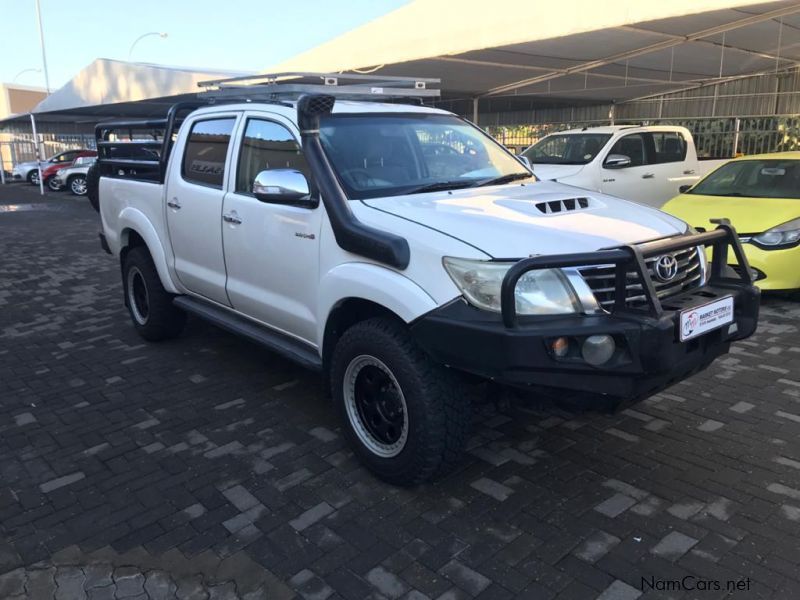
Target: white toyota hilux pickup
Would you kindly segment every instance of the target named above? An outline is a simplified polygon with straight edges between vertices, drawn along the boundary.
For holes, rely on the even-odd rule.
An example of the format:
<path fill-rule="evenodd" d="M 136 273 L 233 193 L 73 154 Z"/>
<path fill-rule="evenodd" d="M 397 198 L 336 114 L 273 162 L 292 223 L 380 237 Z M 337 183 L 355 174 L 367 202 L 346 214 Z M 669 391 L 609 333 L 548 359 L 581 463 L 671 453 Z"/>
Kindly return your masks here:
<path fill-rule="evenodd" d="M 595 407 L 625 407 L 701 370 L 756 328 L 760 295 L 744 267 L 736 274 L 726 264 L 731 250 L 742 266 L 747 262 L 734 231 L 723 220 L 716 229 L 698 233 L 679 220 L 651 208 L 552 182 L 540 181 L 497 142 L 469 122 L 442 110 L 404 103 L 371 100 L 404 95 L 383 82 L 358 100 L 351 86 L 309 85 L 307 94 L 277 94 L 271 82 L 215 97 L 215 104 L 174 105 L 166 119 L 99 124 L 97 128 L 99 156 L 94 176 L 102 224 L 101 245 L 121 262 L 124 298 L 134 326 L 145 339 L 155 341 L 179 335 L 190 312 L 324 373 L 355 453 L 375 474 L 392 483 L 409 485 L 440 475 L 455 464 L 468 435 L 471 415 L 469 385 L 486 380 L 517 387 L 560 389 L 565 397 L 590 390 Z M 123 143 L 146 145 L 160 155 L 157 160 L 118 158 Z M 163 129 L 160 141 L 124 138 L 135 130 Z"/>
<path fill-rule="evenodd" d="M 614 126 L 587 127 L 550 134 L 522 152 L 521 156 L 527 159 L 537 177 L 607 194 L 657 208 L 697 182 L 707 173 L 724 163 L 729 159 L 699 159 L 693 138 L 688 128 L 676 126 L 651 126 L 618 125 Z"/>

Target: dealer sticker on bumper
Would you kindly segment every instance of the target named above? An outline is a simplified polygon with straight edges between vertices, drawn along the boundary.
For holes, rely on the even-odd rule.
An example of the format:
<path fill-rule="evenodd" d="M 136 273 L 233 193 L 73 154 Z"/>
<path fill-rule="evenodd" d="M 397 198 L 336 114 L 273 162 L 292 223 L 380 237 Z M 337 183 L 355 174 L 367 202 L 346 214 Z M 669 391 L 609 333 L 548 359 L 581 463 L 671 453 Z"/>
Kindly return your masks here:
<path fill-rule="evenodd" d="M 728 297 L 680 312 L 679 333 L 680 341 L 685 341 L 691 339 L 732 322 L 734 315 L 734 302 L 732 296 Z"/>

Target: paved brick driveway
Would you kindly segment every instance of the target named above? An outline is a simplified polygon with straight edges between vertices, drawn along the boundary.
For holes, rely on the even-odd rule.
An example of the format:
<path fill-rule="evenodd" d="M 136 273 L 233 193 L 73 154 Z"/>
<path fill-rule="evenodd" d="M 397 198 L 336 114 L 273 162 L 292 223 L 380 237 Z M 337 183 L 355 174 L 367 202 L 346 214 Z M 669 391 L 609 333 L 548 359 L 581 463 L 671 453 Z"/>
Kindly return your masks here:
<path fill-rule="evenodd" d="M 41 200 L 25 185 L 0 188 L 0 598 L 270 598 L 604 598 L 800 598 L 800 303 L 767 298 L 759 333 L 706 372 L 618 416 L 570 415 L 542 405 L 480 406 L 467 459 L 448 480 L 411 490 L 394 489 L 375 480 L 354 462 L 318 379 L 280 358 L 194 319 L 178 341 L 147 346 L 135 334 L 122 307 L 118 265 L 97 246 L 97 217 L 85 202 L 54 193 Z M 685 582 L 705 591 L 680 592 L 673 583 L 689 575 Z"/>

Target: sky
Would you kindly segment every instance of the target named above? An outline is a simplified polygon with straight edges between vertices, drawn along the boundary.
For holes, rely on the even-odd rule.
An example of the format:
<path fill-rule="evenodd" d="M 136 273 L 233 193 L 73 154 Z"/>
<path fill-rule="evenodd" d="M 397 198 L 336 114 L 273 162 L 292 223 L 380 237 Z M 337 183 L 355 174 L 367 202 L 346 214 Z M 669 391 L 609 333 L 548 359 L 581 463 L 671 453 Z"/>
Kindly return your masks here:
<path fill-rule="evenodd" d="M 133 50 L 132 60 L 170 65 L 241 71 L 259 71 L 334 37 L 405 4 L 407 0 L 129 0 L 40 0 L 50 85 L 53 90 L 66 83 L 81 69 L 97 58 L 127 59 L 131 45 L 138 36 L 150 32 L 167 32 L 167 37 L 150 36 L 141 40 Z M 3 48 L 0 61 L 0 81 L 11 82 L 23 69 L 42 69 L 42 59 L 38 33 L 34 0 L 0 0 L 0 12 L 3 16 L 3 30 L 0 38 Z M 16 77 L 19 84 L 44 86 L 44 73 L 28 71 Z"/>

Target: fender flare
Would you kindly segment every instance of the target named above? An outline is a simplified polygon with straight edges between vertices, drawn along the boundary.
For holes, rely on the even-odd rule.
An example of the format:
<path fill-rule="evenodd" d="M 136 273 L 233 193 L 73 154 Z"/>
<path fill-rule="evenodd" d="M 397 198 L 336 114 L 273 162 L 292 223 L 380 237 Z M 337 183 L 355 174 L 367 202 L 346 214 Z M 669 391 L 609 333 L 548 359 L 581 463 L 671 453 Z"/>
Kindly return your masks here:
<path fill-rule="evenodd" d="M 181 293 L 174 284 L 170 275 L 166 256 L 160 239 L 153 225 L 142 212 L 129 206 L 121 211 L 118 218 L 118 228 L 121 232 L 120 241 L 120 253 L 128 244 L 128 236 L 130 231 L 137 233 L 144 241 L 159 275 L 160 280 L 166 291 L 173 294 Z"/>
<path fill-rule="evenodd" d="M 438 304 L 424 289 L 407 277 L 391 269 L 372 263 L 359 262 L 340 264 L 329 271 L 321 278 L 319 286 L 318 305 L 317 342 L 319 349 L 323 348 L 326 327 L 331 314 L 338 305 L 345 300 L 355 298 L 373 302 L 394 313 L 407 323 L 436 308 Z"/>

